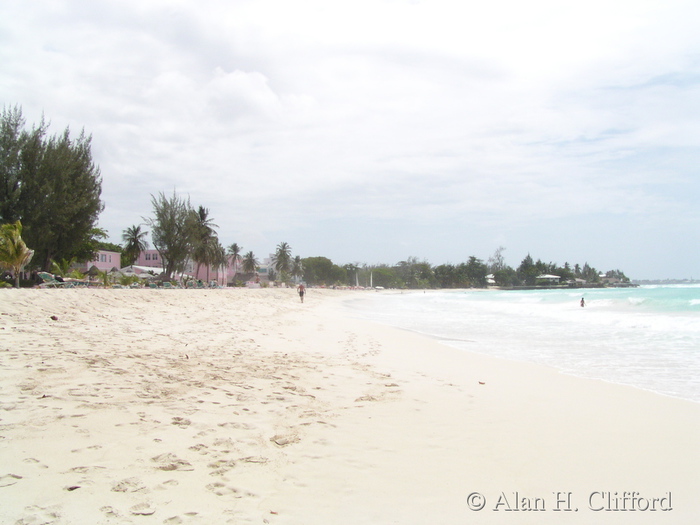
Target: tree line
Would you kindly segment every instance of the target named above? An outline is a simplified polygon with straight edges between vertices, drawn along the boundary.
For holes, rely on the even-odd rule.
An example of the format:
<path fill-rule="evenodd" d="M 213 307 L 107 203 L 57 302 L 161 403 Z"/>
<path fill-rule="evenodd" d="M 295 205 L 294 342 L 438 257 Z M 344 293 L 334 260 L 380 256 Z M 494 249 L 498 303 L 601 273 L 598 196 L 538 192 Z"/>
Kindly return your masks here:
<path fill-rule="evenodd" d="M 252 251 L 245 252 L 236 242 L 225 248 L 220 241 L 208 209 L 202 206 L 193 207 L 188 198 L 161 193 L 150 196 L 154 215 L 142 218 L 142 224 L 127 227 L 122 234 L 123 246 L 105 242 L 108 233 L 96 226 L 104 205 L 101 199 L 102 180 L 99 168 L 92 160 L 90 136 L 82 132 L 74 139 L 68 128 L 61 134 L 50 136 L 44 120 L 27 131 L 21 108 L 3 108 L 0 118 L 0 224 L 3 228 L 0 238 L 0 257 L 14 262 L 0 262 L 6 270 L 18 273 L 18 260 L 25 267 L 37 269 L 68 268 L 71 262 L 92 260 L 100 248 L 122 253 L 123 266 L 132 265 L 149 245 L 146 239 L 149 234 L 163 264 L 164 278 L 169 279 L 183 272 L 191 261 L 197 268 L 222 269 L 233 263 L 234 272 L 253 274 L 259 270 L 261 263 Z M 412 256 L 393 265 L 347 264 L 340 266 L 323 256 L 302 258 L 292 255 L 290 244 L 283 242 L 276 247 L 267 277 L 277 281 L 304 280 L 308 285 L 343 286 L 379 286 L 387 288 L 455 288 L 488 286 L 490 274 L 494 284 L 505 287 L 535 285 L 541 274 L 558 275 L 562 281 L 581 279 L 591 284 L 599 281 L 599 272 L 588 264 L 562 265 L 535 260 L 528 254 L 516 269 L 504 263 L 502 246 L 486 262 L 474 256 L 461 263 L 433 265 Z M 620 270 L 613 270 L 607 275 L 628 280 Z"/>
<path fill-rule="evenodd" d="M 553 263 L 546 263 L 540 260 L 534 261 L 529 253 L 515 269 L 506 264 L 503 257 L 504 248 L 500 246 L 486 262 L 472 255 L 463 263 L 432 265 L 415 257 L 410 257 L 391 266 L 383 264 L 373 265 L 348 264 L 341 266 L 334 264 L 330 259 L 323 257 L 314 257 L 302 259 L 304 280 L 311 285 L 368 286 L 403 289 L 416 289 L 483 288 L 492 285 L 503 287 L 526 286 L 534 286 L 542 283 L 542 279 L 537 278 L 543 275 L 557 275 L 561 282 L 580 280 L 590 284 L 600 283 L 601 279 L 599 271 L 587 263 L 571 265 L 567 263 L 560 265 Z M 624 282 L 630 281 L 620 269 L 606 272 L 605 277 L 616 278 Z"/>

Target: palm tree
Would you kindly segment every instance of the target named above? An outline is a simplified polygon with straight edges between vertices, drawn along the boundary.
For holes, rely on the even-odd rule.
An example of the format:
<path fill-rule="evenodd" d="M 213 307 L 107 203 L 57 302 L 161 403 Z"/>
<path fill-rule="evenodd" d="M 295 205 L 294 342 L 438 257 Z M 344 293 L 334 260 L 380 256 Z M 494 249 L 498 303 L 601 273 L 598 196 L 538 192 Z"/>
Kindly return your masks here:
<path fill-rule="evenodd" d="M 295 256 L 292 262 L 291 269 L 291 275 L 294 277 L 303 277 L 303 266 L 302 261 L 300 256 Z"/>
<path fill-rule="evenodd" d="M 277 271 L 281 274 L 284 280 L 284 273 L 289 273 L 291 262 L 291 248 L 288 243 L 282 241 L 277 247 L 274 257 L 274 266 Z"/>
<path fill-rule="evenodd" d="M 123 252 L 125 267 L 134 264 L 137 260 L 141 252 L 145 251 L 148 247 L 148 243 L 145 239 L 149 232 L 142 231 L 140 225 L 135 225 L 123 230 L 122 239 L 125 243 Z"/>
<path fill-rule="evenodd" d="M 63 259 L 57 261 L 51 260 L 51 271 L 54 275 L 58 275 L 62 277 L 68 276 L 71 272 L 71 267 L 75 264 L 77 259 L 74 257 L 69 260 Z"/>
<path fill-rule="evenodd" d="M 98 282 L 99 282 L 106 288 L 110 287 L 112 283 L 112 280 L 110 274 L 106 271 L 98 270 L 97 272 Z"/>
<path fill-rule="evenodd" d="M 238 263 L 243 260 L 241 254 L 242 248 L 236 243 L 234 243 L 228 247 L 228 254 L 231 258 L 231 262 L 233 266 L 234 274 L 234 280 L 238 267 Z"/>
<path fill-rule="evenodd" d="M 197 264 L 197 274 L 199 274 L 199 270 L 202 264 L 207 265 L 207 273 L 212 264 L 212 260 L 214 253 L 214 248 L 218 242 L 214 228 L 219 228 L 209 216 L 209 209 L 200 205 L 198 209 L 193 212 L 192 230 L 193 238 L 193 249 L 192 258 Z"/>
<path fill-rule="evenodd" d="M 217 272 L 217 281 L 218 283 L 219 271 L 224 269 L 224 280 L 226 275 L 225 271 L 228 266 L 228 256 L 226 250 L 217 239 L 215 244 L 212 249 L 211 258 L 211 263 L 214 268 Z M 226 282 L 224 282 L 225 286 Z"/>
<path fill-rule="evenodd" d="M 15 287 L 19 288 L 20 282 L 20 274 L 25 265 L 30 261 L 35 251 L 29 249 L 24 242 L 21 236 L 22 228 L 21 222 L 19 220 L 14 223 L 3 224 L 0 228 L 0 267 L 13 273 L 15 280 Z"/>
<path fill-rule="evenodd" d="M 254 273 L 259 265 L 259 262 L 252 251 L 250 251 L 244 255 L 243 260 L 243 265 L 242 263 L 243 270 L 247 273 Z"/>

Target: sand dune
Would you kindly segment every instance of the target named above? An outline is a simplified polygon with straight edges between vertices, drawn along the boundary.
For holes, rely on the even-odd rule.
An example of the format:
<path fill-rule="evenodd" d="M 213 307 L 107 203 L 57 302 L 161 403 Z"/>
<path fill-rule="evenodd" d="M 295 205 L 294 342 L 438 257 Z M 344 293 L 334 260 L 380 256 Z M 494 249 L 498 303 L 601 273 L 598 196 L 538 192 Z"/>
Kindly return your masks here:
<path fill-rule="evenodd" d="M 698 523 L 700 406 L 618 386 L 568 377 L 544 368 L 460 353 L 423 337 L 348 318 L 339 301 L 360 292 L 310 291 L 302 305 L 293 290 L 4 290 L 0 295 L 0 523 L 277 523 L 281 524 L 586 523 Z M 672 511 L 614 511 L 591 509 L 600 506 L 596 492 L 638 491 L 637 498 L 660 499 L 670 492 Z M 474 505 L 475 491 L 487 499 L 483 511 L 470 509 Z M 539 502 L 546 508 L 533 512 L 511 508 Z M 566 496 L 580 511 L 564 509 Z"/>

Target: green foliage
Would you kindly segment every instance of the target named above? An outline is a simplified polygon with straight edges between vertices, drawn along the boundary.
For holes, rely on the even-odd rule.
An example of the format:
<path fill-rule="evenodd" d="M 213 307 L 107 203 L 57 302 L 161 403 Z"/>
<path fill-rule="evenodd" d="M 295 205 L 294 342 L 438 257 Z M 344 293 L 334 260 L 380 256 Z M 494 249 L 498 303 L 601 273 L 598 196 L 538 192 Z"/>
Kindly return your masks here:
<path fill-rule="evenodd" d="M 511 287 L 517 285 L 519 282 L 516 271 L 512 267 L 506 266 L 502 268 L 493 272 L 495 282 L 497 286 L 504 287 Z"/>
<path fill-rule="evenodd" d="M 0 118 L 0 221 L 13 222 L 21 218 L 20 207 L 20 202 L 22 174 L 25 164 L 23 160 L 23 149 L 29 138 L 28 133 L 23 130 L 25 123 L 20 108 L 16 106 L 9 109 L 5 108 Z"/>
<path fill-rule="evenodd" d="M 210 248 L 210 258 L 209 263 L 214 270 L 218 272 L 220 270 L 225 271 L 228 266 L 228 257 L 227 252 L 223 245 L 218 241 L 217 237 L 215 241 Z"/>
<path fill-rule="evenodd" d="M 277 247 L 274 256 L 274 269 L 282 276 L 282 280 L 285 280 L 285 275 L 289 273 L 291 269 L 291 248 L 287 242 L 281 242 Z"/>
<path fill-rule="evenodd" d="M 122 275 L 119 279 L 119 284 L 123 286 L 130 286 L 135 283 L 139 283 L 139 285 L 141 281 L 139 277 L 135 275 Z"/>
<path fill-rule="evenodd" d="M 85 278 L 85 274 L 76 269 L 74 269 L 67 275 L 69 278 L 81 280 Z"/>
<path fill-rule="evenodd" d="M 123 246 L 109 242 L 97 241 L 96 246 L 97 250 L 108 251 L 119 253 L 123 258 Z"/>
<path fill-rule="evenodd" d="M 238 266 L 242 260 L 241 252 L 243 248 L 238 245 L 237 243 L 233 243 L 228 247 L 227 251 L 227 255 L 231 258 L 231 262 L 233 266 L 234 270 L 234 277 L 238 270 Z"/>
<path fill-rule="evenodd" d="M 303 264 L 302 260 L 300 256 L 295 256 L 291 263 L 291 268 L 290 272 L 292 277 L 299 278 L 303 276 Z"/>
<path fill-rule="evenodd" d="M 541 273 L 536 266 L 530 254 L 526 254 L 528 255 L 522 260 L 520 265 L 517 270 L 517 276 L 520 282 L 531 286 L 535 285 L 537 275 Z"/>
<path fill-rule="evenodd" d="M 468 261 L 464 266 L 464 274 L 470 287 L 484 288 L 487 284 L 487 281 L 486 277 L 488 273 L 488 267 L 479 259 L 474 256 L 470 256 Z"/>
<path fill-rule="evenodd" d="M 209 210 L 200 205 L 197 211 L 191 211 L 192 259 L 197 265 L 197 275 L 202 264 L 208 268 L 212 266 L 219 266 L 219 242 L 214 228 L 218 227 L 209 216 Z"/>
<path fill-rule="evenodd" d="M 18 220 L 13 223 L 3 224 L 0 228 L 0 268 L 12 272 L 15 278 L 15 286 L 20 287 L 20 274 L 22 270 L 29 262 L 33 255 L 33 251 L 29 249 L 22 238 L 22 233 L 23 229 L 21 221 Z"/>
<path fill-rule="evenodd" d="M 303 280 L 310 285 L 320 285 L 331 286 L 337 283 L 345 283 L 347 278 L 347 273 L 345 269 L 336 265 L 329 259 L 325 257 L 310 257 L 301 259 L 301 263 L 303 267 Z"/>
<path fill-rule="evenodd" d="M 100 270 L 97 273 L 97 281 L 105 287 L 109 287 L 112 283 L 112 279 L 108 272 Z"/>
<path fill-rule="evenodd" d="M 34 264 L 48 270 L 52 259 L 77 257 L 83 260 L 86 254 L 85 249 L 103 206 L 101 199 L 101 178 L 99 168 L 93 163 L 91 151 L 91 137 L 82 132 L 76 139 L 72 138 L 68 128 L 59 136 L 47 137 L 47 127 L 43 121 L 30 131 L 24 130 L 25 122 L 19 107 L 5 109 L 0 117 L 0 220 L 7 222 L 21 220 L 24 226 L 24 239 L 35 249 Z"/>
<path fill-rule="evenodd" d="M 428 262 L 424 261 L 420 261 L 413 256 L 404 261 L 400 261 L 394 268 L 399 281 L 400 281 L 399 287 L 404 288 L 432 288 L 438 283 L 432 268 Z"/>
<path fill-rule="evenodd" d="M 247 273 L 253 273 L 257 271 L 259 266 L 259 261 L 251 250 L 248 253 L 244 255 L 242 265 L 243 271 Z"/>
<path fill-rule="evenodd" d="M 372 268 L 372 285 L 375 287 L 380 286 L 386 288 L 397 288 L 401 287 L 400 280 L 393 269 L 386 266 L 381 266 L 379 267 Z"/>
<path fill-rule="evenodd" d="M 194 236 L 195 226 L 193 222 L 193 211 L 188 199 L 180 198 L 174 191 L 171 198 L 167 198 L 162 192 L 156 197 L 151 195 L 154 214 L 154 218 L 145 220 L 150 227 L 153 243 L 160 256 L 164 266 L 164 279 L 169 280 L 174 273 L 182 273 L 194 246 Z"/>
<path fill-rule="evenodd" d="M 108 233 L 103 229 L 99 228 L 92 228 L 89 233 L 88 237 L 84 241 L 74 252 L 74 258 L 80 262 L 84 262 L 94 260 L 99 250 L 106 249 L 102 247 L 109 244 L 100 240 L 108 237 Z M 116 250 L 109 250 L 120 252 L 120 248 Z"/>
<path fill-rule="evenodd" d="M 62 277 L 66 277 L 71 272 L 71 268 L 76 262 L 76 258 L 74 257 L 69 260 L 63 259 L 57 261 L 51 260 L 51 271 L 54 275 L 58 275 Z"/>
<path fill-rule="evenodd" d="M 148 249 L 148 243 L 146 239 L 148 232 L 142 230 L 140 225 L 133 225 L 122 232 L 122 239 L 125 244 L 122 253 L 122 266 L 129 266 L 134 264 L 139 257 L 140 253 Z"/>

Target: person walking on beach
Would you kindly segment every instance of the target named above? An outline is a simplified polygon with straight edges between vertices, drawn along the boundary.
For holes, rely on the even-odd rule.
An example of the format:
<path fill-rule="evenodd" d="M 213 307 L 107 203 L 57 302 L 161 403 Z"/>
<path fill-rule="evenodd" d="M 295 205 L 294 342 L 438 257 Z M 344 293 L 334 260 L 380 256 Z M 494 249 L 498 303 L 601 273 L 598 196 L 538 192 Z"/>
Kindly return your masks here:
<path fill-rule="evenodd" d="M 302 303 L 304 302 L 305 288 L 303 284 L 300 284 L 297 289 L 298 293 L 299 293 L 300 299 Z"/>

